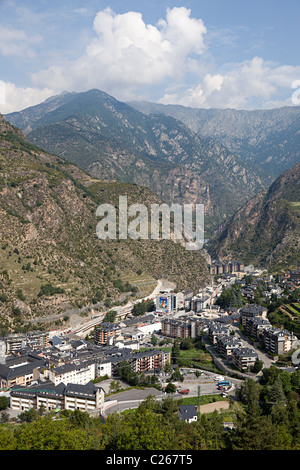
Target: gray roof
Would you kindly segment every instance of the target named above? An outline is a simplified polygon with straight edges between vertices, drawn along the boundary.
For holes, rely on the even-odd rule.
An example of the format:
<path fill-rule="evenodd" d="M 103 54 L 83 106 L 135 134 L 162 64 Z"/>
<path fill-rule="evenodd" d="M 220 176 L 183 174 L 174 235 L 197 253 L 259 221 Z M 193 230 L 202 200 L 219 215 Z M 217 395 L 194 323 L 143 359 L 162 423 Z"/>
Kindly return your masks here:
<path fill-rule="evenodd" d="M 197 409 L 196 405 L 183 405 L 179 407 L 179 415 L 183 420 L 188 419 L 193 419 L 196 415 L 197 417 Z"/>
<path fill-rule="evenodd" d="M 96 387 L 91 381 L 84 385 L 80 384 L 73 384 L 71 383 L 67 385 L 61 382 L 61 383 L 55 386 L 52 382 L 46 382 L 48 383 L 39 384 L 35 386 L 31 387 L 17 386 L 16 384 L 11 390 L 11 396 L 34 397 L 38 395 L 51 396 L 55 395 L 56 396 L 62 397 L 66 395 L 70 396 L 93 397 L 101 387 Z"/>

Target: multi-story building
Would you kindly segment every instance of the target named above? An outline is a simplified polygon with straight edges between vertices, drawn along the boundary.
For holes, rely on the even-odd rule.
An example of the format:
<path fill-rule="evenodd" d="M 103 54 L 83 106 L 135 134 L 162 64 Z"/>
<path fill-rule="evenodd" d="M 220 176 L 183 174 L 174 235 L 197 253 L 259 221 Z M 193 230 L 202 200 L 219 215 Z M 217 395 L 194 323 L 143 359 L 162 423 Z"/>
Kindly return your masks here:
<path fill-rule="evenodd" d="M 70 383 L 77 384 L 83 384 L 83 385 L 96 378 L 96 372 L 95 361 L 89 361 L 74 363 L 68 363 L 64 365 L 53 368 L 49 370 L 49 380 L 55 384 L 53 385 L 57 385 L 62 382 L 66 385 Z"/>
<path fill-rule="evenodd" d="M 40 376 L 40 370 L 47 366 L 46 360 L 42 359 L 38 359 L 31 362 L 26 360 L 22 358 L 16 358 L 24 361 L 21 363 L 16 363 L 12 361 L 5 364 L 0 364 L 0 389 L 8 389 L 16 385 L 20 385 L 27 386 L 31 384 L 31 382 L 37 380 Z"/>
<path fill-rule="evenodd" d="M 6 345 L 6 354 L 8 355 L 13 352 L 19 351 L 28 346 L 31 349 L 41 349 L 47 346 L 49 342 L 49 333 L 42 331 L 31 331 L 24 334 L 12 334 L 5 337 L 3 339 Z"/>
<path fill-rule="evenodd" d="M 183 339 L 187 337 L 195 338 L 200 335 L 203 330 L 208 322 L 209 321 L 204 319 L 193 317 L 185 319 L 176 319 L 178 320 L 168 318 L 161 321 L 161 329 L 162 335 L 174 338 L 179 338 Z"/>
<path fill-rule="evenodd" d="M 152 350 L 150 351 L 146 351 L 142 353 L 136 353 L 130 361 L 132 369 L 137 373 L 140 373 L 159 370 L 164 367 L 166 363 L 170 363 L 171 357 L 170 352 L 166 352 L 157 350 Z"/>
<path fill-rule="evenodd" d="M 264 331 L 263 342 L 264 340 L 264 345 L 267 351 L 268 351 L 272 354 L 284 354 L 291 350 L 294 346 L 298 338 L 292 333 L 286 330 L 273 327 L 270 327 Z"/>
<path fill-rule="evenodd" d="M 249 318 L 258 317 L 262 317 L 260 318 L 266 319 L 268 309 L 266 308 L 256 304 L 247 304 L 247 305 L 241 308 L 240 311 L 240 321 L 242 325 L 245 329 L 246 323 Z"/>
<path fill-rule="evenodd" d="M 208 266 L 209 272 L 212 275 L 227 273 L 231 273 L 244 272 L 244 264 L 243 262 L 235 261 L 225 261 L 221 262 L 217 261 L 214 261 L 213 263 Z"/>
<path fill-rule="evenodd" d="M 271 326 L 270 322 L 266 319 L 259 317 L 246 317 L 245 320 L 245 330 L 248 335 L 253 338 L 257 340 L 259 340 L 263 339 L 265 329 L 267 329 L 271 327 Z"/>
<path fill-rule="evenodd" d="M 160 313 L 165 313 L 165 314 L 177 312 L 179 309 L 184 308 L 184 302 L 185 298 L 184 293 L 180 292 L 181 293 L 174 293 L 168 292 L 170 293 L 160 293 L 156 295 L 155 301 L 156 311 Z"/>
<path fill-rule="evenodd" d="M 223 336 L 227 336 L 227 338 L 230 334 L 230 331 L 228 327 L 222 325 L 216 322 L 210 322 L 208 325 L 208 336 L 210 340 L 213 344 L 217 344 L 217 341 L 218 337 Z"/>
<path fill-rule="evenodd" d="M 102 345 L 107 344 L 109 338 L 111 337 L 118 336 L 121 332 L 121 328 L 118 324 L 107 322 L 103 322 L 99 325 L 96 325 L 94 329 L 94 341 L 96 345 Z"/>
<path fill-rule="evenodd" d="M 228 357 L 232 355 L 232 351 L 237 348 L 242 348 L 243 346 L 243 342 L 238 339 L 233 337 L 220 335 L 222 336 L 217 336 L 217 349 L 219 353 L 226 357 Z"/>
<path fill-rule="evenodd" d="M 248 371 L 255 364 L 257 357 L 258 359 L 258 354 L 253 350 L 249 348 L 243 347 L 241 348 L 236 348 L 232 350 L 232 356 L 231 354 L 232 362 L 239 370 L 244 371 Z"/>
<path fill-rule="evenodd" d="M 162 335 L 174 338 L 181 338 L 183 339 L 187 337 L 192 337 L 192 329 L 191 322 L 187 321 L 183 321 L 172 319 L 164 319 L 161 323 L 161 327 Z"/>
<path fill-rule="evenodd" d="M 72 384 L 66 385 L 62 383 L 56 386 L 51 383 L 43 384 L 39 384 L 31 388 L 19 386 L 14 386 L 10 393 L 10 408 L 12 409 L 25 411 L 31 408 L 38 409 L 42 407 L 47 411 L 58 409 L 66 409 L 73 410 L 77 409 L 88 412 L 99 409 L 104 402 L 104 392 L 101 387 L 97 387 L 91 382 L 84 385 Z"/>

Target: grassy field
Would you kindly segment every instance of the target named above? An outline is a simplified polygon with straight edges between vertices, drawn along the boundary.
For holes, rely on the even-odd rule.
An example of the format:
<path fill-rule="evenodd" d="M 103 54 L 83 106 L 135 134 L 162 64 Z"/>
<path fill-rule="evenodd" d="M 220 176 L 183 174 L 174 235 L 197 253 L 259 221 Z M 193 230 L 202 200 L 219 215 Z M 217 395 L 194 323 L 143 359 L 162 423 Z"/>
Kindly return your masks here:
<path fill-rule="evenodd" d="M 200 349 L 193 348 L 186 350 L 180 350 L 180 356 L 177 364 L 181 367 L 189 367 L 200 368 L 211 371 L 218 372 L 217 368 L 215 366 L 211 355 L 207 352 Z"/>

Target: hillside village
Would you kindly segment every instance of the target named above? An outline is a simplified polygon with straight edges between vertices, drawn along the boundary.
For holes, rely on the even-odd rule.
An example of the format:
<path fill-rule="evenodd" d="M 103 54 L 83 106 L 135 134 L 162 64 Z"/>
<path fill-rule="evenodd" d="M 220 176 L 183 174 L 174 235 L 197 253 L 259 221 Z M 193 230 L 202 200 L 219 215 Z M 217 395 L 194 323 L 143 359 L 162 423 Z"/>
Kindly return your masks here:
<path fill-rule="evenodd" d="M 42 406 L 45 410 L 74 409 L 90 412 L 101 412 L 107 404 L 107 394 L 101 386 L 101 380 L 110 379 L 115 382 L 120 379 L 120 368 L 126 365 L 135 377 L 150 377 L 144 382 L 162 388 L 161 372 L 178 367 L 172 356 L 171 346 L 180 341 L 201 338 L 205 348 L 211 355 L 219 373 L 241 378 L 254 377 L 280 357 L 288 355 L 296 348 L 298 338 L 294 331 L 272 325 L 268 318 L 268 308 L 255 302 L 259 285 L 261 297 L 265 300 L 285 298 L 287 292 L 299 292 L 300 282 L 300 271 L 290 271 L 281 277 L 268 274 L 251 266 L 246 267 L 241 263 L 218 263 L 209 266 L 212 276 L 212 283 L 199 291 L 195 296 L 191 290 L 177 292 L 170 289 L 156 293 L 151 299 L 141 301 L 140 305 L 147 304 L 149 312 L 135 316 L 133 307 L 130 312 L 104 316 L 95 312 L 94 325 L 78 334 L 69 331 L 32 331 L 22 334 L 11 334 L 0 339 L 0 382 L 1 394 L 9 398 L 9 409 L 21 412 L 32 408 L 38 409 Z M 220 305 L 223 294 L 233 288 L 238 289 L 243 299 L 243 305 L 239 307 Z M 299 320 L 300 311 L 299 298 L 290 307 L 285 305 L 286 313 Z M 296 370 L 290 362 L 290 370 Z"/>

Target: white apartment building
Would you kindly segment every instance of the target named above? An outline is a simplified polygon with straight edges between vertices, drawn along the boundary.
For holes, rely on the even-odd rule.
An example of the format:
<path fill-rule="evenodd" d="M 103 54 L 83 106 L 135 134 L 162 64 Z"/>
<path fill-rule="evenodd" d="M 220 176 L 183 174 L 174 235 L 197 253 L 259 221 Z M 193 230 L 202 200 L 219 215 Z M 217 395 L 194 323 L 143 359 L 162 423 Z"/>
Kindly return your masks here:
<path fill-rule="evenodd" d="M 62 383 L 57 386 L 55 386 L 50 383 L 36 386 L 36 387 L 29 388 L 14 386 L 10 393 L 10 408 L 15 410 L 26 411 L 32 408 L 39 409 L 42 407 L 47 411 L 63 409 L 73 410 L 78 409 L 87 412 L 99 409 L 104 402 L 104 391 L 101 387 L 97 387 L 91 382 L 85 385 L 69 384 L 67 386 Z"/>
<path fill-rule="evenodd" d="M 96 368 L 94 362 L 82 362 L 77 364 L 75 363 L 66 364 L 49 370 L 49 380 L 55 384 L 53 385 L 57 385 L 62 382 L 66 385 L 70 383 L 75 384 L 86 384 L 90 381 L 96 379 Z"/>

